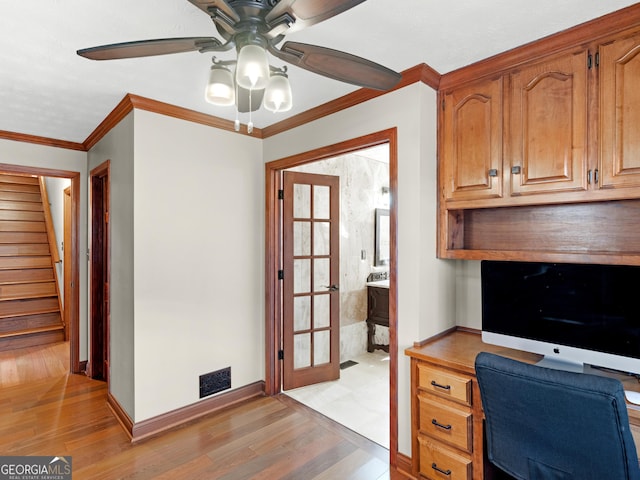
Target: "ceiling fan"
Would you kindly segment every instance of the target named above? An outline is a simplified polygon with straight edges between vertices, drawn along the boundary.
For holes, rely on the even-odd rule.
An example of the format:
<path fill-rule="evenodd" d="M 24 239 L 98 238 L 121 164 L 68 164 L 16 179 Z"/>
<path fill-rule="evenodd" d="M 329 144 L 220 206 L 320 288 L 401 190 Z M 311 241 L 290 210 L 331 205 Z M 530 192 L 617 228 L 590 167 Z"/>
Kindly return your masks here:
<path fill-rule="evenodd" d="M 361 0 L 187 0 L 211 17 L 223 42 L 214 37 L 196 37 L 144 40 L 106 45 L 78 50 L 78 55 L 95 60 L 121 59 L 195 51 L 203 53 L 228 51 L 234 48 L 238 51 L 238 71 L 243 48 L 248 46 L 263 51 L 266 60 L 266 52 L 285 62 L 329 78 L 367 88 L 386 90 L 393 88 L 401 78 L 401 74 L 374 62 L 348 53 L 320 46 L 288 41 L 278 48 L 286 34 L 311 26 L 337 15 L 365 1 Z M 251 80 L 241 81 L 237 72 L 235 103 L 239 112 L 250 112 L 259 109 L 264 93 L 264 83 L 260 88 Z M 217 67 L 225 68 L 236 61 L 217 61 L 214 56 L 212 71 Z M 279 69 L 267 66 L 271 71 L 271 76 L 286 76 L 286 67 Z"/>

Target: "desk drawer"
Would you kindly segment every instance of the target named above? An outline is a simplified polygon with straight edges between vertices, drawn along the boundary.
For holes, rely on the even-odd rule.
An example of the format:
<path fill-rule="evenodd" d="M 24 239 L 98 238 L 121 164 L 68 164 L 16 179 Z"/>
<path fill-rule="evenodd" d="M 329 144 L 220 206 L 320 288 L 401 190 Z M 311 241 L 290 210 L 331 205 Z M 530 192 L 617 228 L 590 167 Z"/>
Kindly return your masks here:
<path fill-rule="evenodd" d="M 471 405 L 471 379 L 425 365 L 418 364 L 418 388 L 422 389 L 429 392 L 467 405 Z"/>
<path fill-rule="evenodd" d="M 419 428 L 421 432 L 450 445 L 457 447 L 468 452 L 472 452 L 472 431 L 473 425 L 471 412 L 444 404 L 444 402 L 437 403 L 426 395 L 419 395 Z"/>
<path fill-rule="evenodd" d="M 472 461 L 468 458 L 448 450 L 425 438 L 419 436 L 418 439 L 420 451 L 420 473 L 427 478 L 431 480 L 472 480 Z"/>

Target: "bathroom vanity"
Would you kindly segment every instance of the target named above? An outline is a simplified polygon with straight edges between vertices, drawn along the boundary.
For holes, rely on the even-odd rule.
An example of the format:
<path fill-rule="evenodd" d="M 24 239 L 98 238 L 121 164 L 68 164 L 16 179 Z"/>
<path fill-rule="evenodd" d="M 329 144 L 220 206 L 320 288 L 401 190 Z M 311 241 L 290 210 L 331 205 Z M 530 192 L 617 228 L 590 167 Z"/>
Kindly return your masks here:
<path fill-rule="evenodd" d="M 372 352 L 376 349 L 381 349 L 387 353 L 389 350 L 389 345 L 375 344 L 375 333 L 377 325 L 389 327 L 389 279 L 385 280 L 373 281 L 367 283 L 367 351 Z"/>

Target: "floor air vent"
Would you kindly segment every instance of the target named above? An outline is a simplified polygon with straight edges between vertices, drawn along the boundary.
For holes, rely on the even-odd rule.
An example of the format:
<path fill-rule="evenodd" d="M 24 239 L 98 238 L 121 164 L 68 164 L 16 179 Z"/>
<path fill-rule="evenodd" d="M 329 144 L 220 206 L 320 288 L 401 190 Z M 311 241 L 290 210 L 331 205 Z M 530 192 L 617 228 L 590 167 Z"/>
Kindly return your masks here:
<path fill-rule="evenodd" d="M 341 363 L 340 365 L 340 369 L 343 370 L 350 367 L 358 364 L 358 362 L 352 360 L 348 360 L 346 361 Z"/>
<path fill-rule="evenodd" d="M 202 398 L 219 392 L 231 388 L 231 367 L 226 368 L 199 376 L 199 382 L 200 398 Z"/>

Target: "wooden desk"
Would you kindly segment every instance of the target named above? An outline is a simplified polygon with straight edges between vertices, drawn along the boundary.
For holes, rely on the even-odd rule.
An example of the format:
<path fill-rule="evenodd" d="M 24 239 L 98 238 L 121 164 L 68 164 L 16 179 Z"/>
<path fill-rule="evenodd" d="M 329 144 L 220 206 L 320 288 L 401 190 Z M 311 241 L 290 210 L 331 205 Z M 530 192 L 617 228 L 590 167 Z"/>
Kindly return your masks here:
<path fill-rule="evenodd" d="M 484 451 L 483 413 L 480 401 L 480 395 L 474 368 L 475 358 L 479 352 L 486 351 L 528 363 L 536 363 L 542 356 L 483 343 L 478 331 L 459 329 L 436 337 L 406 350 L 405 354 L 411 358 L 412 418 L 412 455 L 413 473 L 416 478 L 435 480 L 446 478 L 453 480 L 487 480 L 499 478 L 499 474 L 487 460 Z M 636 446 L 640 446 L 640 407 L 628 404 L 629 419 Z M 626 389 L 640 391 L 640 384 L 634 377 L 619 376 Z"/>

